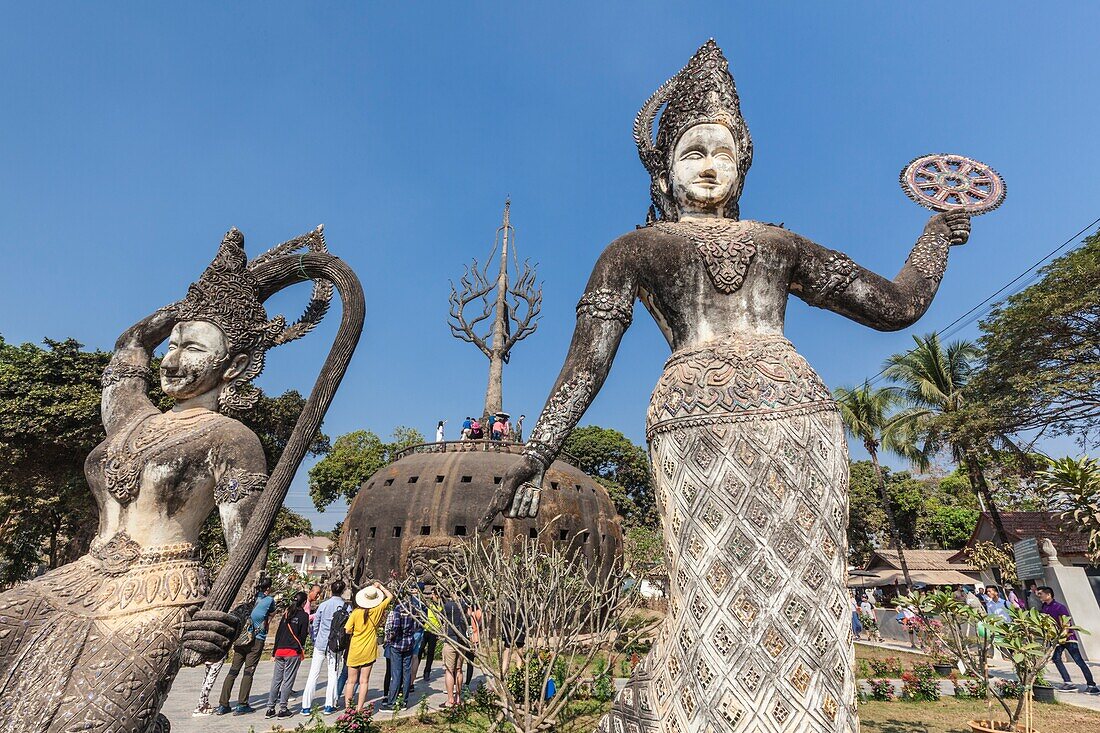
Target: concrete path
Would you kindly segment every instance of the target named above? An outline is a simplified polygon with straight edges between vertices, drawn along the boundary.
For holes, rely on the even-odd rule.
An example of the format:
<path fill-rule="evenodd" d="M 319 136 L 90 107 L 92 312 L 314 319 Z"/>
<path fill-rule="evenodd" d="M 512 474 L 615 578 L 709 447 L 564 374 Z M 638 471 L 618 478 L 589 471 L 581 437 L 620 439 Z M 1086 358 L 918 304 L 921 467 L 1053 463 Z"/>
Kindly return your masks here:
<path fill-rule="evenodd" d="M 283 719 L 264 719 L 274 663 L 270 661 L 262 661 L 256 670 L 249 702 L 256 712 L 240 716 L 226 715 L 193 716 L 198 700 L 205 672 L 205 667 L 181 669 L 162 710 L 171 723 L 173 733 L 247 733 L 251 727 L 258 733 L 272 730 L 276 725 L 289 730 L 308 719 L 300 714 L 302 689 L 308 676 L 308 658 L 298 672 L 288 706 L 297 715 Z M 442 665 L 436 660 L 428 684 L 419 679 L 415 680 L 410 709 L 397 714 L 398 717 L 413 715 L 422 697 L 427 696 L 429 710 L 438 710 L 446 698 Z M 368 700 L 377 706 L 381 703 L 385 668 L 385 662 L 380 658 L 372 669 Z M 323 708 L 327 673 L 322 671 L 312 705 L 313 711 Z M 216 707 L 222 684 L 228 668 L 224 666 L 210 697 L 212 706 Z M 484 679 L 476 670 L 470 687 L 475 687 Z M 375 719 L 386 720 L 394 713 L 380 710 Z M 231 700 L 235 702 L 240 681 L 238 677 Z M 337 717 L 333 714 L 325 719 L 331 723 Z"/>

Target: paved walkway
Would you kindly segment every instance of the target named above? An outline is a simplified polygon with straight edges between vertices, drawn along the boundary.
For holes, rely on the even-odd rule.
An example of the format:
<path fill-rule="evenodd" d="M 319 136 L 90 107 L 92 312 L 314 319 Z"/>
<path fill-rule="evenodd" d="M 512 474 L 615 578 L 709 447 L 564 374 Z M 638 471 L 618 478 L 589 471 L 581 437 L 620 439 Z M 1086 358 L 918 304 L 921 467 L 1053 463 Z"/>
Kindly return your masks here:
<path fill-rule="evenodd" d="M 193 717 L 205 673 L 205 667 L 181 669 L 162 710 L 171 723 L 173 733 L 247 733 L 251 727 L 258 733 L 268 731 L 277 725 L 289 730 L 308 719 L 299 714 L 286 719 L 265 719 L 264 714 L 274 666 L 272 661 L 262 661 L 257 668 L 249 701 L 256 712 L 239 716 L 228 714 Z M 427 696 L 429 709 L 437 711 L 446 699 L 442 663 L 435 661 L 428 684 L 417 678 L 412 695 L 411 709 L 400 712 L 397 717 L 413 715 L 422 697 Z M 377 706 L 381 702 L 385 668 L 385 662 L 380 658 L 371 671 L 368 700 Z M 299 670 L 289 702 L 289 709 L 298 714 L 301 708 L 301 694 L 308 672 L 308 658 Z M 327 673 L 322 671 L 312 705 L 314 711 L 323 708 Z M 210 696 L 211 704 L 216 707 L 223 680 L 228 669 L 226 665 L 219 677 Z M 380 710 L 375 719 L 387 719 L 394 713 Z M 475 671 L 471 686 L 475 687 L 484 678 Z M 231 701 L 235 703 L 239 682 L 238 678 Z M 330 722 L 336 720 L 334 715 L 326 718 Z"/>

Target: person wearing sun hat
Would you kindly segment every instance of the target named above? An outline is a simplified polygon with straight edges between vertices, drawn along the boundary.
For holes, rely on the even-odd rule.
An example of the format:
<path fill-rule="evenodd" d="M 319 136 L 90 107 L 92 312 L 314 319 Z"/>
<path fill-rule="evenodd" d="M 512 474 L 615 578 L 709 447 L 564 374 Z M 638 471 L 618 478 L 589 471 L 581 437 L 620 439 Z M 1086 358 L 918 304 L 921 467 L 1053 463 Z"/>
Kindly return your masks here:
<path fill-rule="evenodd" d="M 362 708 L 367 700 L 370 673 L 378 654 L 377 632 L 383 621 L 394 595 L 380 583 L 376 581 L 355 593 L 355 608 L 348 619 L 345 629 L 351 636 L 347 662 L 348 678 L 344 689 L 345 707 L 349 710 Z M 357 706 L 353 707 L 352 698 L 357 682 L 359 686 Z"/>

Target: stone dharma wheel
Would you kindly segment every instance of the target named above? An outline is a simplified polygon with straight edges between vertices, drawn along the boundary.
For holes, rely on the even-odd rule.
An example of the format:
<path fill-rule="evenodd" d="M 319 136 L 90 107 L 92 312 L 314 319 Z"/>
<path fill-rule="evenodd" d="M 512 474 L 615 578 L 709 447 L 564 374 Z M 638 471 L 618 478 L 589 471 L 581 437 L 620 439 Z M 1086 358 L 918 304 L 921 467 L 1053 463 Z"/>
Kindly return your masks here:
<path fill-rule="evenodd" d="M 352 503 L 342 529 L 340 549 L 350 582 L 358 586 L 373 578 L 386 580 L 393 571 L 401 578 L 409 574 L 430 581 L 432 561 L 440 558 L 458 543 L 472 539 L 496 489 L 508 469 L 519 460 L 523 445 L 488 441 L 455 441 L 418 445 L 403 452 L 395 462 L 378 471 L 366 481 Z M 620 520 L 607 490 L 568 461 L 558 459 L 546 472 L 540 512 L 536 519 L 508 519 L 497 516 L 491 533 L 507 538 L 540 536 L 543 542 L 574 547 L 602 569 L 622 556 L 622 532 Z"/>
<path fill-rule="evenodd" d="M 974 216 L 986 213 L 995 209 L 1002 203 L 1006 195 L 1006 186 L 1003 178 L 992 167 L 966 156 L 950 154 L 928 154 L 914 159 L 902 171 L 899 178 L 903 190 L 909 198 L 924 207 L 938 212 L 964 211 Z"/>

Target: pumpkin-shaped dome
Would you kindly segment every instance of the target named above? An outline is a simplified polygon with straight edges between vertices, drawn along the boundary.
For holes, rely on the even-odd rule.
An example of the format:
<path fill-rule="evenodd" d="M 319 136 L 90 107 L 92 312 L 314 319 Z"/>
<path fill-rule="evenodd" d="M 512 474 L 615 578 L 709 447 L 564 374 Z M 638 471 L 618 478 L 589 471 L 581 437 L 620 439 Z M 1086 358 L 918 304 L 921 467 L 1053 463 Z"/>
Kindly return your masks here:
<path fill-rule="evenodd" d="M 497 488 L 509 468 L 520 460 L 523 445 L 489 441 L 455 441 L 417 445 L 402 452 L 396 461 L 379 470 L 366 481 L 351 504 L 341 532 L 340 552 L 352 584 L 361 584 L 369 578 L 387 579 L 392 572 L 401 578 L 410 573 L 418 577 L 428 576 L 430 563 L 455 544 L 472 538 Z M 498 515 L 491 531 L 508 539 L 519 536 L 540 537 L 542 541 L 569 545 L 601 565 L 616 561 L 622 554 L 622 531 L 619 517 L 606 489 L 566 460 L 556 460 L 546 471 L 539 514 L 535 519 L 507 519 Z"/>

